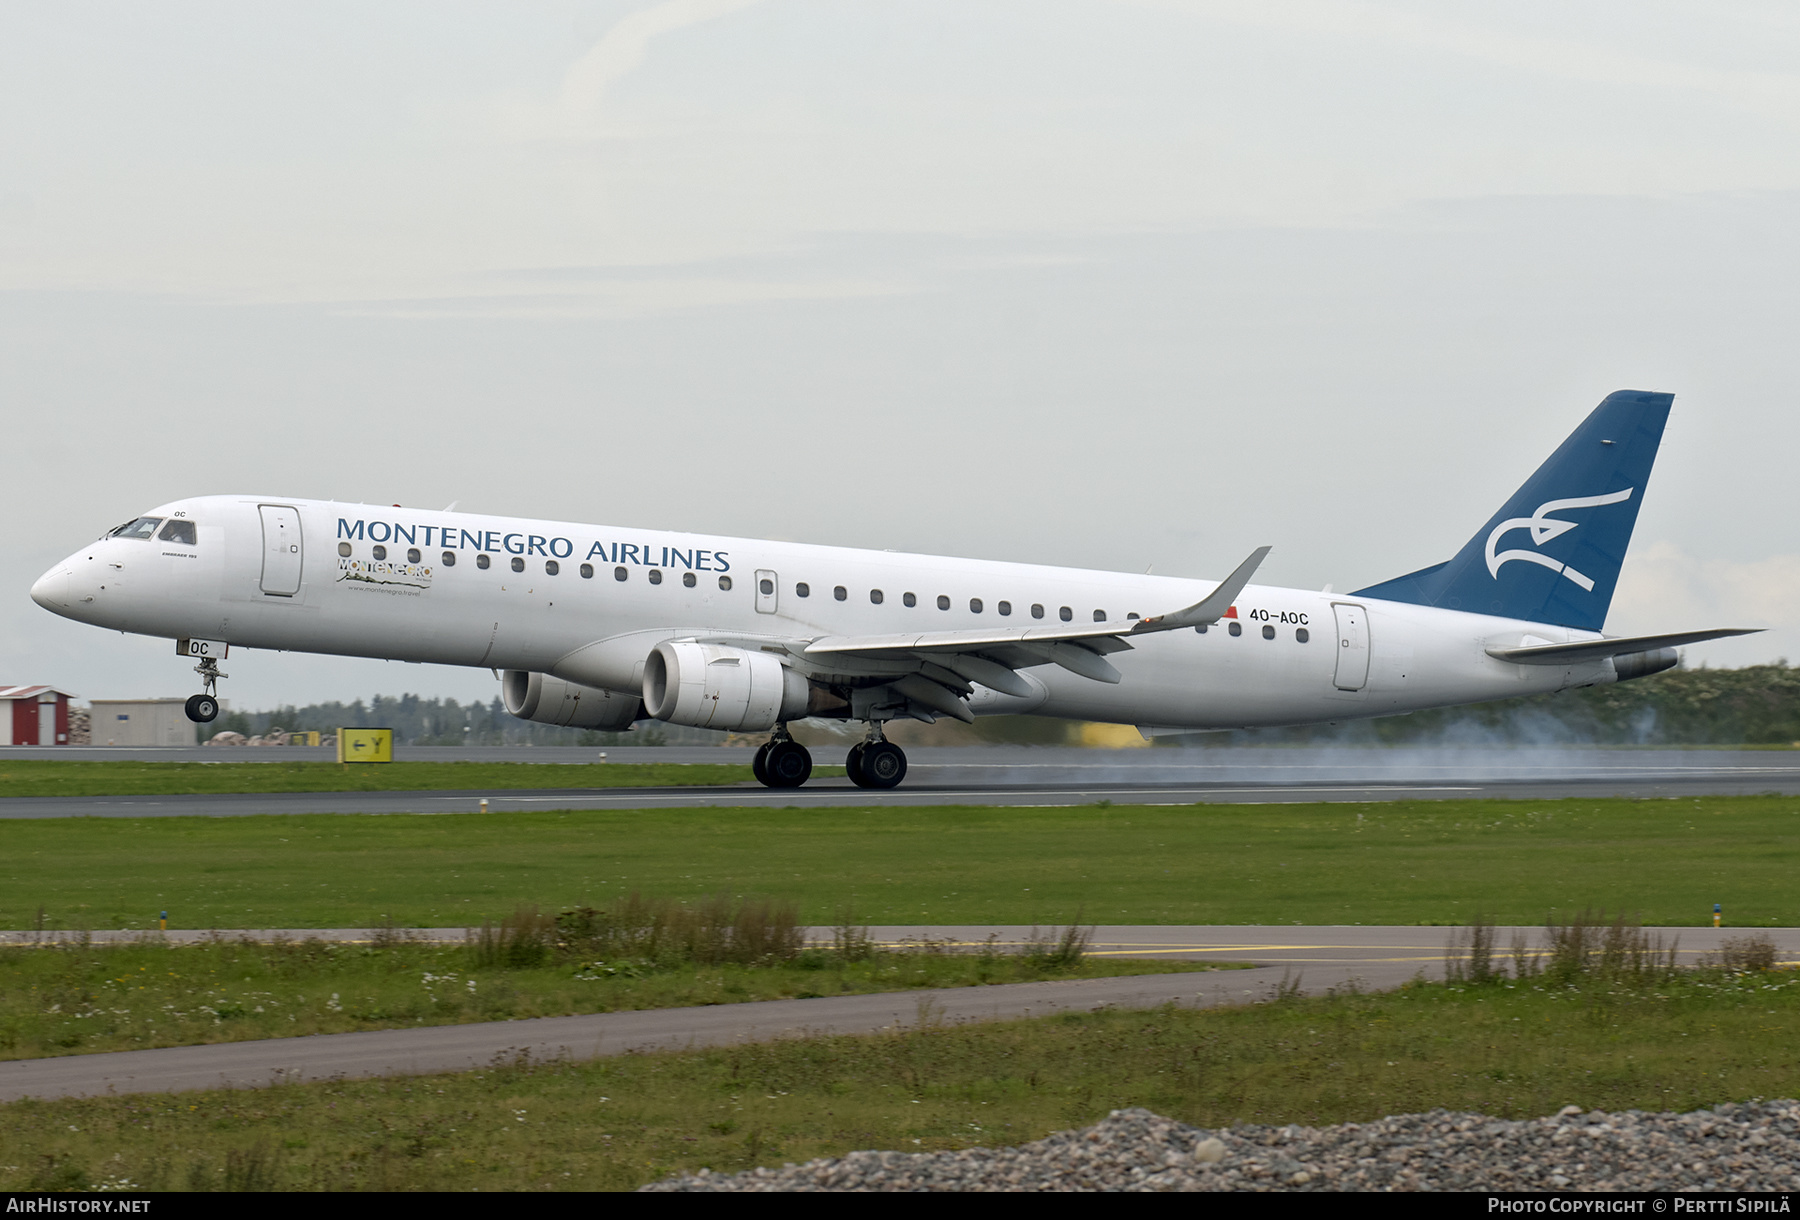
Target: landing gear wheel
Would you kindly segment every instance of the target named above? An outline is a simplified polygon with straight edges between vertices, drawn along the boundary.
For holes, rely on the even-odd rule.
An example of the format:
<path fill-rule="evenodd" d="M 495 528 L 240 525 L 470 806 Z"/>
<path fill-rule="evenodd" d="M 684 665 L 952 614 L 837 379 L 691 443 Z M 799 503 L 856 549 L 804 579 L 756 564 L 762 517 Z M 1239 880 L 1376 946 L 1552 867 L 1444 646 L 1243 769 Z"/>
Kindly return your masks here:
<path fill-rule="evenodd" d="M 756 780 L 765 786 L 773 786 L 766 769 L 766 761 L 771 748 L 774 743 L 770 742 L 764 744 L 755 751 L 752 764 L 753 774 Z"/>
<path fill-rule="evenodd" d="M 856 785 L 860 787 L 867 786 L 862 778 L 862 761 L 867 742 L 859 742 L 849 750 L 846 760 L 846 771 L 848 778 Z"/>
<path fill-rule="evenodd" d="M 219 712 L 218 702 L 212 695 L 201 694 L 190 697 L 185 703 L 186 716 L 192 721 L 198 723 L 208 723 L 216 719 Z"/>
<path fill-rule="evenodd" d="M 810 754 L 803 745 L 791 739 L 769 743 L 765 748 L 768 752 L 762 763 L 763 781 L 767 786 L 777 788 L 796 788 L 802 786 L 810 776 L 813 764 Z"/>
<path fill-rule="evenodd" d="M 876 789 L 893 789 L 901 783 L 906 773 L 907 764 L 904 752 L 890 741 L 864 743 L 858 767 L 852 778 L 861 787 Z"/>

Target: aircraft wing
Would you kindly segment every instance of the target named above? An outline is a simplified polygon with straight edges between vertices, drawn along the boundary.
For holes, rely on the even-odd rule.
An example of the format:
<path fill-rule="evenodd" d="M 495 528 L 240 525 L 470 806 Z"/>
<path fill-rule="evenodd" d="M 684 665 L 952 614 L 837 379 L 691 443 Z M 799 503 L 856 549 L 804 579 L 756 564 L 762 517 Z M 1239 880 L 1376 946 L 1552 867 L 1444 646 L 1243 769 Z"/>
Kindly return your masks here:
<path fill-rule="evenodd" d="M 1570 643 L 1487 649 L 1488 655 L 1509 662 L 1532 665 L 1565 665 L 1690 644 L 1715 639 L 1755 633 L 1764 629 L 1730 628 L 1633 637 L 1618 637 Z"/>
<path fill-rule="evenodd" d="M 1004 693 L 1027 697 L 1033 690 L 1013 671 L 1051 662 L 1091 680 L 1116 684 L 1122 677 L 1104 655 L 1129 649 L 1131 637 L 1213 623 L 1228 611 L 1271 548 L 1258 548 L 1201 602 L 1166 614 L 1108 623 L 822 637 L 804 647 L 806 656 L 847 660 L 862 657 L 877 662 L 910 658 L 926 663 L 922 677 L 953 693 L 960 708 L 960 696 L 969 693 L 968 682 L 977 682 Z"/>

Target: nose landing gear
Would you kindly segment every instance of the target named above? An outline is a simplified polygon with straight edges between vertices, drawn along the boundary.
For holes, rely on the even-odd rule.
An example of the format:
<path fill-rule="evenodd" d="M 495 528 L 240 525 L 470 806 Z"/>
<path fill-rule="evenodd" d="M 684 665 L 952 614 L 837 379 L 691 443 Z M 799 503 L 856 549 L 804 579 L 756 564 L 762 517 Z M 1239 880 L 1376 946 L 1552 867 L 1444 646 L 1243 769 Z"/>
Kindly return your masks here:
<path fill-rule="evenodd" d="M 185 713 L 190 720 L 199 723 L 209 723 L 218 717 L 219 705 L 216 690 L 217 680 L 229 676 L 219 671 L 216 659 L 204 656 L 194 670 L 203 678 L 204 693 L 192 696 L 185 702 Z"/>

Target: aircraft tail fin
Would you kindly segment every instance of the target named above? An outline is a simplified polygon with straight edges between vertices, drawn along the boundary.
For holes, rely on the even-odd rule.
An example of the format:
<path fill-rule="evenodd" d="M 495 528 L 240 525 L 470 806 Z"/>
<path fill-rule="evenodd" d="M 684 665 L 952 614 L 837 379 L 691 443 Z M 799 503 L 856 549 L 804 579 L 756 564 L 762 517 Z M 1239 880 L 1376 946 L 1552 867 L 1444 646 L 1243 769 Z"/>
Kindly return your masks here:
<path fill-rule="evenodd" d="M 1598 631 L 1603 626 L 1673 399 L 1672 394 L 1621 390 L 1609 395 L 1513 496 L 1451 560 L 1360 590 L 1354 596 L 1432 606 Z"/>

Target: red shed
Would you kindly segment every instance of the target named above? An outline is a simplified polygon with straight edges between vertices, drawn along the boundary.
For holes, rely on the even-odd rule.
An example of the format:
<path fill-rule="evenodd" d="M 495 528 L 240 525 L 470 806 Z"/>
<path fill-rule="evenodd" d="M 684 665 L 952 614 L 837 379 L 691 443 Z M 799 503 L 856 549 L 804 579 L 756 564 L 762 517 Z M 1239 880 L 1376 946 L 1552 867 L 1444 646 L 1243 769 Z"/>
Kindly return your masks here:
<path fill-rule="evenodd" d="M 66 745 L 69 741 L 69 702 L 73 695 L 45 685 L 0 686 L 0 745 Z"/>

